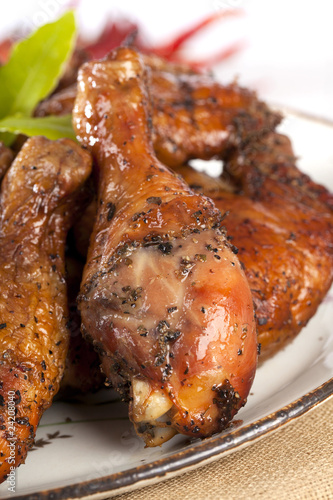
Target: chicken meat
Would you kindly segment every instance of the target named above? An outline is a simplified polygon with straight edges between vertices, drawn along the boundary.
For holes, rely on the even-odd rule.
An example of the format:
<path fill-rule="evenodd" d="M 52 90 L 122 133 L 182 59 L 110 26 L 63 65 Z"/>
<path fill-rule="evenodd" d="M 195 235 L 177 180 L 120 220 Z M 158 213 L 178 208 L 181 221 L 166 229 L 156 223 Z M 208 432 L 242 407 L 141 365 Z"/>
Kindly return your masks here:
<path fill-rule="evenodd" d="M 226 162 L 223 177 L 228 182 L 233 181 L 238 196 L 228 200 L 223 194 L 219 202 L 214 195 L 215 202 L 221 207 L 227 207 L 230 213 L 225 222 L 230 234 L 234 237 L 232 241 L 239 249 L 239 257 L 244 266 L 255 304 L 259 336 L 265 358 L 284 345 L 296 335 L 314 314 L 332 284 L 333 274 L 333 194 L 304 174 L 297 167 L 295 157 L 289 138 L 277 133 L 271 133 L 262 139 L 250 144 L 241 151 L 235 151 Z"/>
<path fill-rule="evenodd" d="M 87 63 L 80 69 L 73 121 L 78 140 L 92 152 L 96 164 L 98 209 L 78 300 L 84 335 L 92 341 L 99 352 L 103 370 L 112 384 L 130 404 L 129 413 L 137 431 L 149 447 L 160 444 L 178 432 L 196 437 L 205 437 L 224 429 L 246 400 L 254 377 L 257 361 L 257 342 L 251 292 L 232 245 L 228 243 L 221 225 L 223 217 L 209 198 L 193 193 L 185 183 L 156 159 L 152 143 L 145 66 L 139 55 L 129 48 L 120 48 L 104 60 Z"/>
<path fill-rule="evenodd" d="M 189 185 L 191 189 L 210 197 L 221 211 L 228 210 L 224 221 L 229 239 L 239 250 L 238 256 L 250 285 L 255 307 L 258 339 L 261 349 L 260 361 L 264 361 L 280 350 L 298 334 L 315 313 L 331 284 L 333 263 L 332 194 L 300 173 L 296 165 L 296 160 L 289 138 L 276 133 L 268 136 L 246 153 L 252 165 L 257 164 L 255 180 L 256 185 L 263 184 L 260 195 L 253 193 L 254 180 L 245 166 L 243 171 L 234 169 L 227 163 L 224 175 L 219 178 L 214 178 L 187 165 L 174 169 Z M 94 199 L 76 225 L 76 234 L 81 254 L 86 255 L 96 212 L 96 203 Z M 278 164 L 284 171 L 280 178 L 275 177 L 274 193 L 282 187 L 276 204 L 272 202 L 272 186 L 269 180 L 265 188 L 265 175 L 273 176 Z M 91 386 L 96 386 L 93 382 L 100 373 L 95 363 L 90 372 Z M 303 196 L 307 193 L 307 205 L 313 204 L 311 212 L 305 211 Z M 307 228 L 311 223 L 311 238 L 316 244 L 309 247 Z M 84 351 L 79 363 L 83 370 L 85 365 Z M 324 269 L 319 282 L 317 269 Z M 233 162 L 242 160 L 234 156 Z M 311 260 L 307 257 L 311 251 Z M 295 183 L 295 178 L 302 180 Z"/>
<path fill-rule="evenodd" d="M 249 139 L 259 137 L 274 129 L 281 119 L 280 115 L 270 110 L 266 104 L 258 100 L 254 93 L 233 83 L 228 85 L 223 85 L 215 81 L 211 75 L 199 74 L 182 65 L 177 65 L 167 62 L 156 56 L 146 56 L 142 57 L 149 70 L 149 86 L 152 105 L 153 141 L 156 154 L 161 161 L 169 166 L 176 166 L 192 158 L 210 159 L 215 156 L 223 157 L 231 147 L 244 145 Z M 54 94 L 39 105 L 36 111 L 36 116 L 71 114 L 78 87 L 74 84 Z"/>
<path fill-rule="evenodd" d="M 24 461 L 28 451 L 33 444 L 36 428 L 44 410 L 49 407 L 58 389 L 64 368 L 69 336 L 64 261 L 64 252 L 66 233 L 75 215 L 79 212 L 82 186 L 91 171 L 91 156 L 71 140 L 65 139 L 53 142 L 41 137 L 33 137 L 27 141 L 4 177 L 1 190 L 0 248 L 0 281 L 1 285 L 0 314 L 0 481 L 4 480 L 8 473 Z"/>

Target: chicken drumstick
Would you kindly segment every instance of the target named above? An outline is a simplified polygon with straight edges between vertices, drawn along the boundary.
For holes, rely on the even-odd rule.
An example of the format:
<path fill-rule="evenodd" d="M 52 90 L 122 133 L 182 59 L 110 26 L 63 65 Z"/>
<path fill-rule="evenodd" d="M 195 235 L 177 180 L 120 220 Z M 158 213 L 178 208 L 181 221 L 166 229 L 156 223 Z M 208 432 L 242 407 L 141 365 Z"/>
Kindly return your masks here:
<path fill-rule="evenodd" d="M 144 55 L 144 62 L 150 68 L 149 89 L 152 102 L 153 140 L 155 151 L 159 159 L 169 166 L 179 165 L 192 158 L 210 159 L 214 156 L 224 156 L 230 147 L 245 144 L 249 139 L 259 137 L 274 129 L 281 119 L 280 115 L 270 110 L 267 105 L 259 100 L 254 93 L 235 84 L 223 85 L 217 82 L 209 75 L 196 73 L 185 66 L 169 63 L 158 57 Z M 56 93 L 40 104 L 36 111 L 36 116 L 71 114 L 77 91 L 76 83 Z"/>
<path fill-rule="evenodd" d="M 149 446 L 160 444 L 179 432 L 193 436 L 208 436 L 223 429 L 246 400 L 254 376 L 257 359 L 257 343 L 251 295 L 248 284 L 238 261 L 221 228 L 221 215 L 208 198 L 193 193 L 183 182 L 156 159 L 151 139 L 145 68 L 138 54 L 127 48 L 119 48 L 105 60 L 88 63 L 81 68 L 73 120 L 78 139 L 92 151 L 97 166 L 98 186 L 98 209 L 79 298 L 84 334 L 92 340 L 100 353 L 103 370 L 112 383 L 130 403 L 130 416 L 138 432 Z"/>

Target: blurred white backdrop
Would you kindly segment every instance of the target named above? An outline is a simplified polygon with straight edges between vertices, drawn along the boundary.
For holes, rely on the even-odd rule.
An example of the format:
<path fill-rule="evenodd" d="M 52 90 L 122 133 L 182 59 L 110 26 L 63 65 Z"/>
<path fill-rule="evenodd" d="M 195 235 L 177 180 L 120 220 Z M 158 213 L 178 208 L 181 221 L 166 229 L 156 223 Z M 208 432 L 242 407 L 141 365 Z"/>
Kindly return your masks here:
<path fill-rule="evenodd" d="M 161 43 L 167 41 L 182 28 L 188 27 L 208 14 L 223 9 L 236 9 L 242 11 L 243 15 L 236 18 L 218 21 L 197 36 L 186 48 L 192 57 L 212 54 L 236 40 L 245 40 L 245 47 L 243 51 L 215 68 L 221 80 L 228 81 L 237 76 L 241 83 L 258 90 L 260 95 L 274 103 L 283 104 L 315 115 L 333 119 L 333 3 L 328 0 L 301 0 L 270 2 L 266 0 L 171 0 L 165 2 L 154 2 L 147 0 L 85 0 L 70 2 L 66 0 L 12 0 L 6 5 L 2 4 L 2 14 L 0 18 L 0 38 L 11 33 L 13 29 L 27 29 L 44 23 L 60 15 L 66 5 L 79 3 L 78 16 L 81 28 L 91 37 L 96 36 L 103 26 L 108 16 L 123 16 L 139 22 L 150 41 Z"/>

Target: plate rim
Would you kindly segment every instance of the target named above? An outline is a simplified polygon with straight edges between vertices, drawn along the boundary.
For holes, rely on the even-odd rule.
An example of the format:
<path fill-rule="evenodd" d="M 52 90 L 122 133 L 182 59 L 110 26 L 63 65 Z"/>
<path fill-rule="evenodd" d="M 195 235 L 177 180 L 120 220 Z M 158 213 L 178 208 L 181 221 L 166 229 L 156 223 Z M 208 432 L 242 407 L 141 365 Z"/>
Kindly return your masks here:
<path fill-rule="evenodd" d="M 201 466 L 214 461 L 231 452 L 251 444 L 294 421 L 333 396 L 333 377 L 321 385 L 290 403 L 275 411 L 242 427 L 231 430 L 204 440 L 198 446 L 191 446 L 186 449 L 173 453 L 169 456 L 130 469 L 87 481 L 22 495 L 17 495 L 10 497 L 14 500 L 45 500 L 92 499 L 105 498 L 108 494 L 113 496 L 128 491 L 151 485 L 157 481 L 162 481 Z M 289 114 L 333 128 L 333 120 L 309 114 L 288 106 L 269 104 L 278 109 L 284 116 Z"/>
<path fill-rule="evenodd" d="M 123 493 L 131 487 L 139 488 L 153 484 L 157 480 L 162 481 L 168 479 L 171 474 L 175 476 L 217 460 L 231 451 L 235 451 L 269 435 L 273 432 L 294 421 L 333 396 L 333 377 L 321 385 L 285 406 L 243 427 L 203 440 L 198 446 L 192 446 L 187 449 L 176 452 L 171 455 L 140 466 L 91 480 L 77 483 L 67 486 L 11 497 L 15 500 L 44 500 L 48 499 L 57 500 L 103 498 L 102 495 L 110 494 L 114 495 Z"/>

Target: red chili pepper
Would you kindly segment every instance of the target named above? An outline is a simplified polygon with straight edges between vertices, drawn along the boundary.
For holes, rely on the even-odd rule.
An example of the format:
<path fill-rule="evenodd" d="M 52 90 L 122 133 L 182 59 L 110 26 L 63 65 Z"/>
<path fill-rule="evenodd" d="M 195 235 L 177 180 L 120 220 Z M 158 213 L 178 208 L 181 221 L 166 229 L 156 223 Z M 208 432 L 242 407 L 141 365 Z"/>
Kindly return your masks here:
<path fill-rule="evenodd" d="M 242 15 L 244 11 L 238 10 L 221 11 L 210 15 L 190 28 L 185 30 L 174 38 L 169 43 L 158 46 L 153 46 L 146 42 L 142 36 L 140 28 L 135 23 L 124 20 L 117 21 L 107 25 L 98 40 L 92 44 L 86 45 L 82 42 L 84 48 L 90 53 L 93 58 L 100 58 L 106 55 L 109 51 L 123 43 L 131 34 L 134 38 L 133 45 L 144 53 L 155 54 L 168 60 L 174 62 L 185 63 L 196 70 L 200 70 L 210 68 L 214 65 L 229 58 L 244 48 L 244 42 L 237 42 L 222 49 L 214 55 L 206 57 L 204 60 L 188 60 L 180 51 L 184 44 L 205 28 L 218 20 Z"/>
<path fill-rule="evenodd" d="M 239 10 L 221 10 L 220 12 L 209 15 L 209 16 L 197 23 L 189 29 L 185 30 L 177 36 L 170 42 L 164 45 L 153 47 L 145 47 L 150 51 L 157 55 L 166 59 L 173 59 L 173 56 L 182 48 L 184 44 L 199 32 L 216 21 L 220 19 L 230 17 L 234 17 L 239 15 L 243 12 Z"/>

